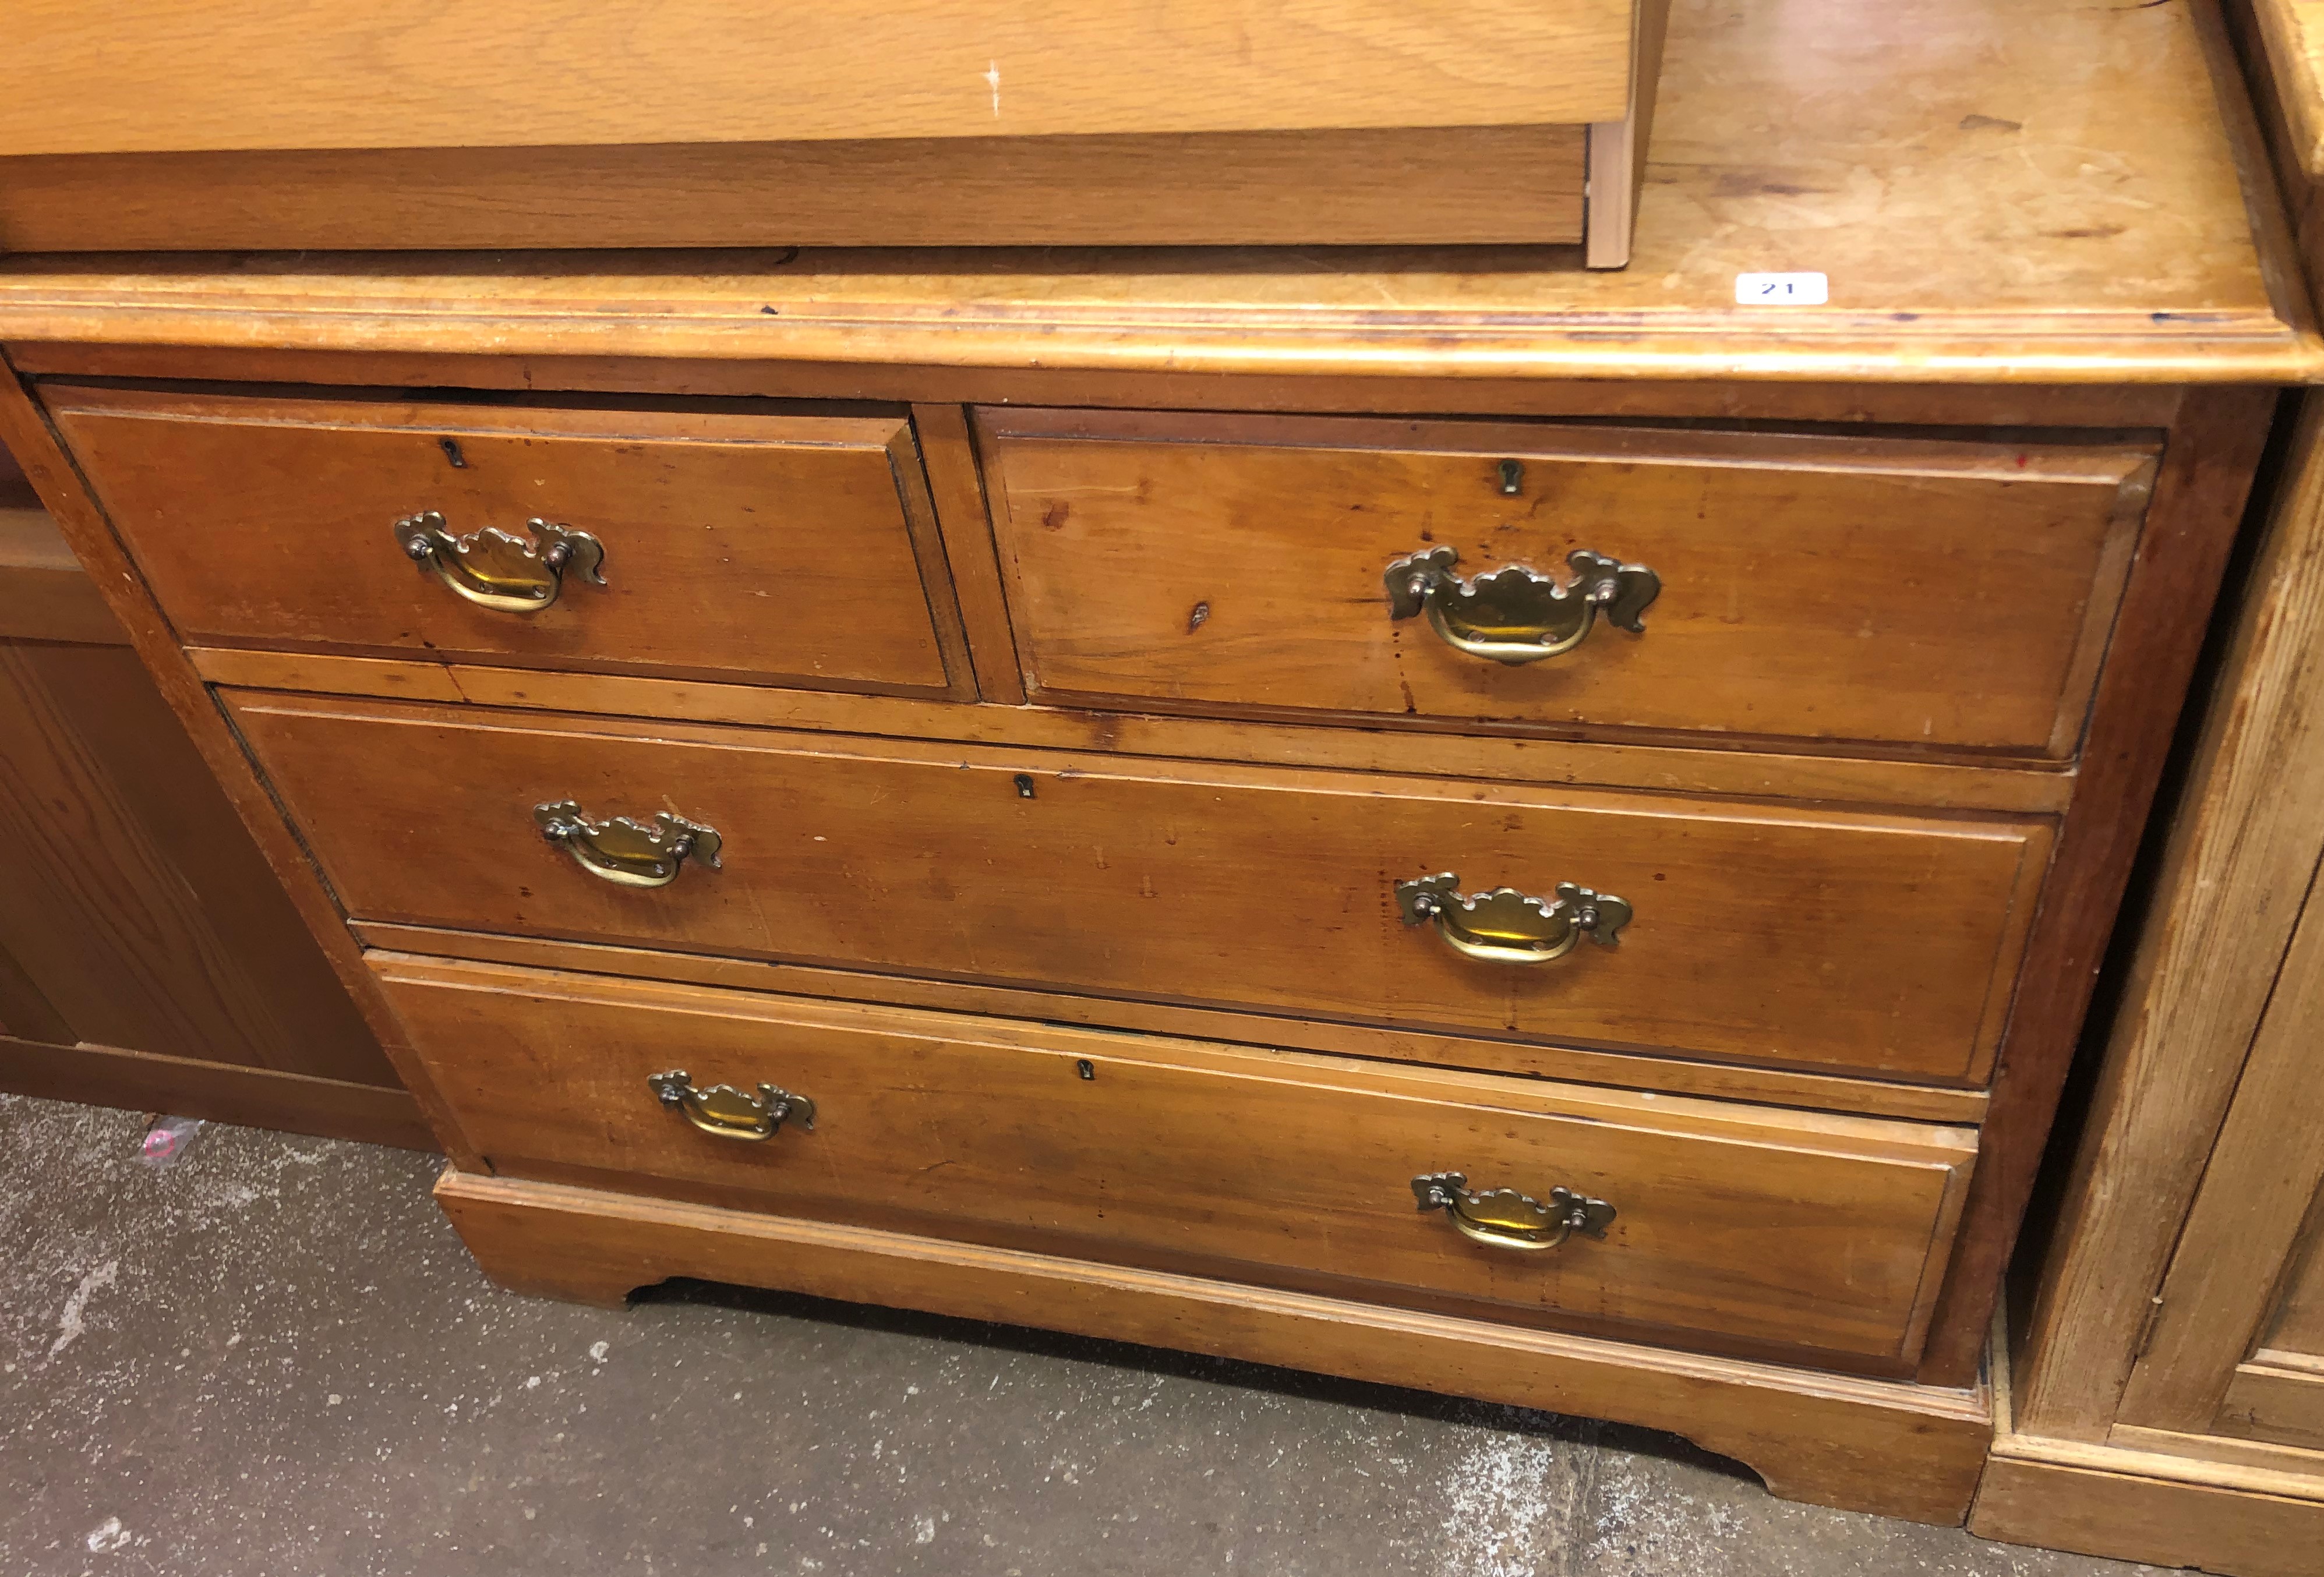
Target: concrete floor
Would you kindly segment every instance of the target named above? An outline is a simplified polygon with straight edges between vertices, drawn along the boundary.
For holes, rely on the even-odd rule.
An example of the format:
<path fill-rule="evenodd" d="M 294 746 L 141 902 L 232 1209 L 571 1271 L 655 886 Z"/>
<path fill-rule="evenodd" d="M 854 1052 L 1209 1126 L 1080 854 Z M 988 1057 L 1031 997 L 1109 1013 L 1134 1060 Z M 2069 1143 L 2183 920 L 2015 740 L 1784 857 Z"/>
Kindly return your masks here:
<path fill-rule="evenodd" d="M 1988 1544 L 1950 1531 L 1772 1501 L 1744 1470 L 1646 1432 L 1093 1342 L 714 1287 L 672 1287 L 622 1313 L 515 1297 L 487 1285 L 426 1194 L 438 1163 L 410 1153 L 212 1125 L 174 1169 L 143 1167 L 135 1114 L 0 1097 L 0 1574 L 169 1573 L 173 1577 L 374 1573 L 956 1574 L 971 1577 L 1426 1574 L 1430 1577 L 1752 1577 L 1798 1574 L 2094 1577 L 2150 1569 Z"/>

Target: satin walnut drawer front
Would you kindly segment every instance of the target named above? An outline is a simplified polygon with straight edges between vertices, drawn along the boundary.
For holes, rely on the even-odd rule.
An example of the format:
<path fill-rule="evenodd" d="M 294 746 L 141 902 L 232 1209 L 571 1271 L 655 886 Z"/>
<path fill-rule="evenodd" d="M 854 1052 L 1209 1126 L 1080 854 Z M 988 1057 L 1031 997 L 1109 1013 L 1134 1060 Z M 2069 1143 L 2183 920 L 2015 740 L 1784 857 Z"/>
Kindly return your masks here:
<path fill-rule="evenodd" d="M 2151 447 L 1722 433 L 1504 423 L 1238 417 L 1000 409 L 978 413 L 993 508 L 1028 687 L 1047 700 L 1475 724 L 1676 731 L 2058 757 L 2073 753 L 2144 511 L 2154 457 Z"/>
<path fill-rule="evenodd" d="M 374 954 L 373 964 L 467 1136 L 503 1176 L 652 1187 L 750 1208 L 1410 1303 L 1466 1305 L 1498 1317 L 1769 1344 L 1903 1362 L 1916 1352 L 1975 1154 L 1970 1131 L 1419 1070 L 732 991 Z"/>
<path fill-rule="evenodd" d="M 945 693 L 948 675 L 931 597 L 950 607 L 909 427 L 902 417 L 757 414 L 166 395 L 124 390 L 57 390 L 50 408 L 167 613 L 186 642 L 927 694 Z"/>
<path fill-rule="evenodd" d="M 355 918 L 622 943 L 1130 997 L 1964 1083 L 1981 1077 L 1997 1039 L 2050 843 L 2046 822 L 2005 818 L 1923 818 L 1689 798 L 1152 761 L 226 692 L 239 724 Z"/>

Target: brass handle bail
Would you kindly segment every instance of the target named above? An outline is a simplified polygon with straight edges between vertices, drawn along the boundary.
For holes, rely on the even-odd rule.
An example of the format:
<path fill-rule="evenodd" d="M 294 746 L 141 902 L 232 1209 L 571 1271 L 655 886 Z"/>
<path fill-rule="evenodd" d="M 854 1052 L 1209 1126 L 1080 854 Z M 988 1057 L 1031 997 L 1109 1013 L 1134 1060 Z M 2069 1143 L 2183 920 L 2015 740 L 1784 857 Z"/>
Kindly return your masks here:
<path fill-rule="evenodd" d="M 454 593 L 468 602 L 498 611 L 531 614 L 557 602 L 567 572 L 603 586 L 603 545 L 591 534 L 536 517 L 526 521 L 530 539 L 487 527 L 464 536 L 453 536 L 442 513 L 429 511 L 398 520 L 392 530 L 401 548 L 424 571 L 432 570 Z"/>
<path fill-rule="evenodd" d="M 755 1095 L 725 1084 L 696 1089 L 687 1071 L 675 1070 L 649 1076 L 648 1084 L 664 1106 L 680 1111 L 696 1129 L 716 1137 L 756 1143 L 771 1138 L 788 1120 L 795 1119 L 801 1130 L 813 1130 L 816 1109 L 810 1099 L 764 1083 L 757 1084 Z"/>
<path fill-rule="evenodd" d="M 1423 1213 L 1442 1207 L 1461 1234 L 1485 1246 L 1535 1252 L 1559 1247 L 1576 1232 L 1602 1241 L 1618 1212 L 1609 1204 L 1561 1185 L 1552 1188 L 1546 1204 L 1511 1189 L 1470 1192 L 1466 1176 L 1456 1171 L 1415 1176 L 1410 1185 Z"/>
<path fill-rule="evenodd" d="M 1432 924 L 1442 939 L 1462 955 L 1485 962 L 1526 965 L 1555 961 L 1571 952 L 1585 937 L 1601 946 L 1616 946 L 1620 931 L 1634 918 L 1631 906 L 1619 897 L 1563 881 L 1556 886 L 1554 898 L 1545 900 L 1507 886 L 1464 897 L 1457 873 L 1446 872 L 1397 882 L 1393 892 L 1406 926 Z"/>
<path fill-rule="evenodd" d="M 1388 567 L 1384 577 L 1392 621 L 1425 614 L 1432 630 L 1455 650 L 1515 667 L 1572 652 L 1589 636 L 1600 615 L 1619 628 L 1643 632 L 1642 616 L 1661 593 L 1658 576 L 1644 565 L 1626 564 L 1590 549 L 1576 549 L 1567 557 L 1576 578 L 1565 585 L 1515 564 L 1466 580 L 1453 572 L 1459 553 L 1452 546 L 1437 546 L 1399 558 Z"/>
<path fill-rule="evenodd" d="M 674 882 L 689 858 L 715 870 L 724 841 L 715 829 L 667 812 L 657 813 L 650 826 L 622 816 L 599 822 L 585 816 L 576 800 L 537 804 L 532 812 L 533 823 L 547 841 L 562 846 L 586 872 L 617 885 L 652 889 Z"/>

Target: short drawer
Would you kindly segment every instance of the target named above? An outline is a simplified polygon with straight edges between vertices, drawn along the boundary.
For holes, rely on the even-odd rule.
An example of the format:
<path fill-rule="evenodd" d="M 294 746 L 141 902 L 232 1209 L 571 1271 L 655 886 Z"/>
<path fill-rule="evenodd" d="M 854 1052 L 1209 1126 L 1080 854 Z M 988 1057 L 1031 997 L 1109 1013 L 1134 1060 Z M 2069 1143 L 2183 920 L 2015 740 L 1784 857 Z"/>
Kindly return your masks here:
<path fill-rule="evenodd" d="M 709 1196 L 715 1203 L 1407 1304 L 1458 1304 L 1498 1317 L 1909 1361 L 1919 1347 L 1976 1153 L 1974 1131 L 1040 1027 L 925 1012 L 375 954 L 372 960 L 415 1047 L 467 1136 L 501 1175 Z M 1458 1173 L 1472 1197 L 1508 1188 L 1544 1204 L 1556 1188 L 1607 1207 L 1554 1246 L 1558 1229 L 1506 1201 L 1463 1202 L 1474 1226 L 1503 1241 L 1472 1241 L 1444 1205 L 1421 1209 L 1415 1179 Z M 687 1096 L 724 1084 L 752 1096 L 698 1112 L 718 1133 L 696 1129 Z"/>
<path fill-rule="evenodd" d="M 1338 714 L 1370 723 L 1648 730 L 2063 757 L 2075 749 L 2145 503 L 2155 451 L 2146 446 L 1966 442 L 1502 423 L 1231 417 L 999 409 L 978 413 L 994 517 L 1028 687 L 1046 699 L 1247 714 Z"/>
<path fill-rule="evenodd" d="M 226 692 L 239 724 L 355 918 L 683 949 L 1109 995 L 1932 1080 L 1975 1081 L 1990 1063 L 2049 848 L 2048 824 L 2030 819 L 1917 817 L 1656 796 L 1167 761 Z M 719 835 L 718 860 L 622 868 L 619 819 L 667 816 L 666 847 L 692 824 Z M 1416 913 L 1416 882 L 1449 873 L 1460 895 L 1517 890 L 1482 912 Z M 1514 963 L 1489 936 L 1536 924 L 1538 945 L 1571 944 L 1561 957 Z M 1516 895 L 1553 901 L 1563 882 L 1591 891 L 1549 916 Z M 551 843 L 538 826 L 541 816 L 600 830 Z M 613 875 L 675 880 L 650 889 L 602 878 Z"/>
<path fill-rule="evenodd" d="M 930 599 L 951 589 L 914 540 L 928 526 L 916 448 L 903 417 L 773 414 L 198 395 L 51 388 L 48 406 L 165 611 L 187 642 L 936 695 L 948 683 Z"/>

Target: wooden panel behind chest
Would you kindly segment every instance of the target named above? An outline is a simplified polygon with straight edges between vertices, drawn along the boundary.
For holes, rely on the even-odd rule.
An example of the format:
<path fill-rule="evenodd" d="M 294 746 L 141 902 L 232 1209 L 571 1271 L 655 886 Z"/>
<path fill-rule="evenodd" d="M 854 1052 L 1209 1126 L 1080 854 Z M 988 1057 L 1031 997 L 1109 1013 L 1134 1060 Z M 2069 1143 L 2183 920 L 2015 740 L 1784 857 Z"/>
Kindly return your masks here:
<path fill-rule="evenodd" d="M 355 14 L 297 15 L 274 0 L 215 0 L 195 10 L 158 0 L 131 0 L 110 13 L 103 50 L 92 48 L 84 13 L 50 0 L 11 7 L 13 92 L 0 109 L 0 143 L 31 153 L 168 149 L 419 147 L 717 142 L 1323 127 L 1578 123 L 1619 119 L 1629 105 L 1634 0 L 1338 0 L 1327 5 L 1220 0 L 1049 0 L 1031 5 L 938 0 L 830 0 L 770 12 L 716 0 L 667 0 L 649 12 L 512 0 L 462 23 L 460 48 L 446 49 L 442 12 L 402 0 Z"/>
<path fill-rule="evenodd" d="M 1357 1063 L 745 993 L 374 954 L 414 1041 L 473 1139 L 502 1176 L 592 1181 L 617 1174 L 754 1208 L 1295 1285 L 1332 1284 L 1367 1298 L 1487 1305 L 1498 1317 L 1667 1330 L 1894 1360 L 1916 1345 L 1975 1149 L 1967 1131 Z M 1541 1198 L 1558 1185 L 1609 1201 L 1618 1212 L 1607 1234 L 1532 1253 L 1471 1243 L 1440 1213 L 1416 1211 L 1412 1178 L 1445 1170 Z M 815 1102 L 813 1129 L 791 1121 L 759 1143 L 703 1134 L 659 1102 L 647 1078 L 676 1068 L 702 1086 L 774 1084 Z"/>
<path fill-rule="evenodd" d="M 2052 755 L 2074 748 L 2145 499 L 2152 449 L 1423 421 L 1419 423 L 987 409 L 980 416 L 1028 687 L 1053 698 L 1125 699 L 1195 708 L 1337 713 L 1402 720 L 1656 729 Z M 1453 549 L 1463 578 L 1517 565 L 1569 582 L 1568 555 L 1583 549 L 1653 569 L 1662 585 L 1637 633 L 1604 622 L 1570 653 L 1516 667 L 1452 650 L 1419 617 L 1392 620 L 1382 576 L 1393 563 L 1430 549 Z"/>
<path fill-rule="evenodd" d="M 945 669 L 914 543 L 919 461 L 903 418 L 520 408 L 355 400 L 289 400 L 59 390 L 50 408 L 172 621 L 188 641 L 690 675 L 814 686 L 934 692 L 946 685 Z M 603 543 L 602 586 L 568 573 L 553 604 L 531 613 L 475 606 L 406 558 L 392 528 L 425 510 L 439 512 L 456 535 L 488 528 L 530 539 L 533 517 L 583 530 Z"/>
<path fill-rule="evenodd" d="M 1647 1046 L 1722 1058 L 1971 1081 L 1991 1057 L 2049 844 L 2046 823 L 2017 819 L 1930 819 L 1694 799 L 1023 752 L 226 692 L 240 725 L 355 918 L 684 948 L 1587 1044 Z M 1547 965 L 1509 966 L 1458 956 L 1428 927 L 1400 923 L 1395 883 L 1448 871 L 1471 893 L 1504 884 L 1545 897 L 1568 881 L 1628 899 L 1637 918 L 1612 947 L 1585 945 Z M 597 818 L 669 811 L 718 830 L 723 863 L 647 892 L 595 879 L 533 829 L 533 807 L 571 798 Z"/>

